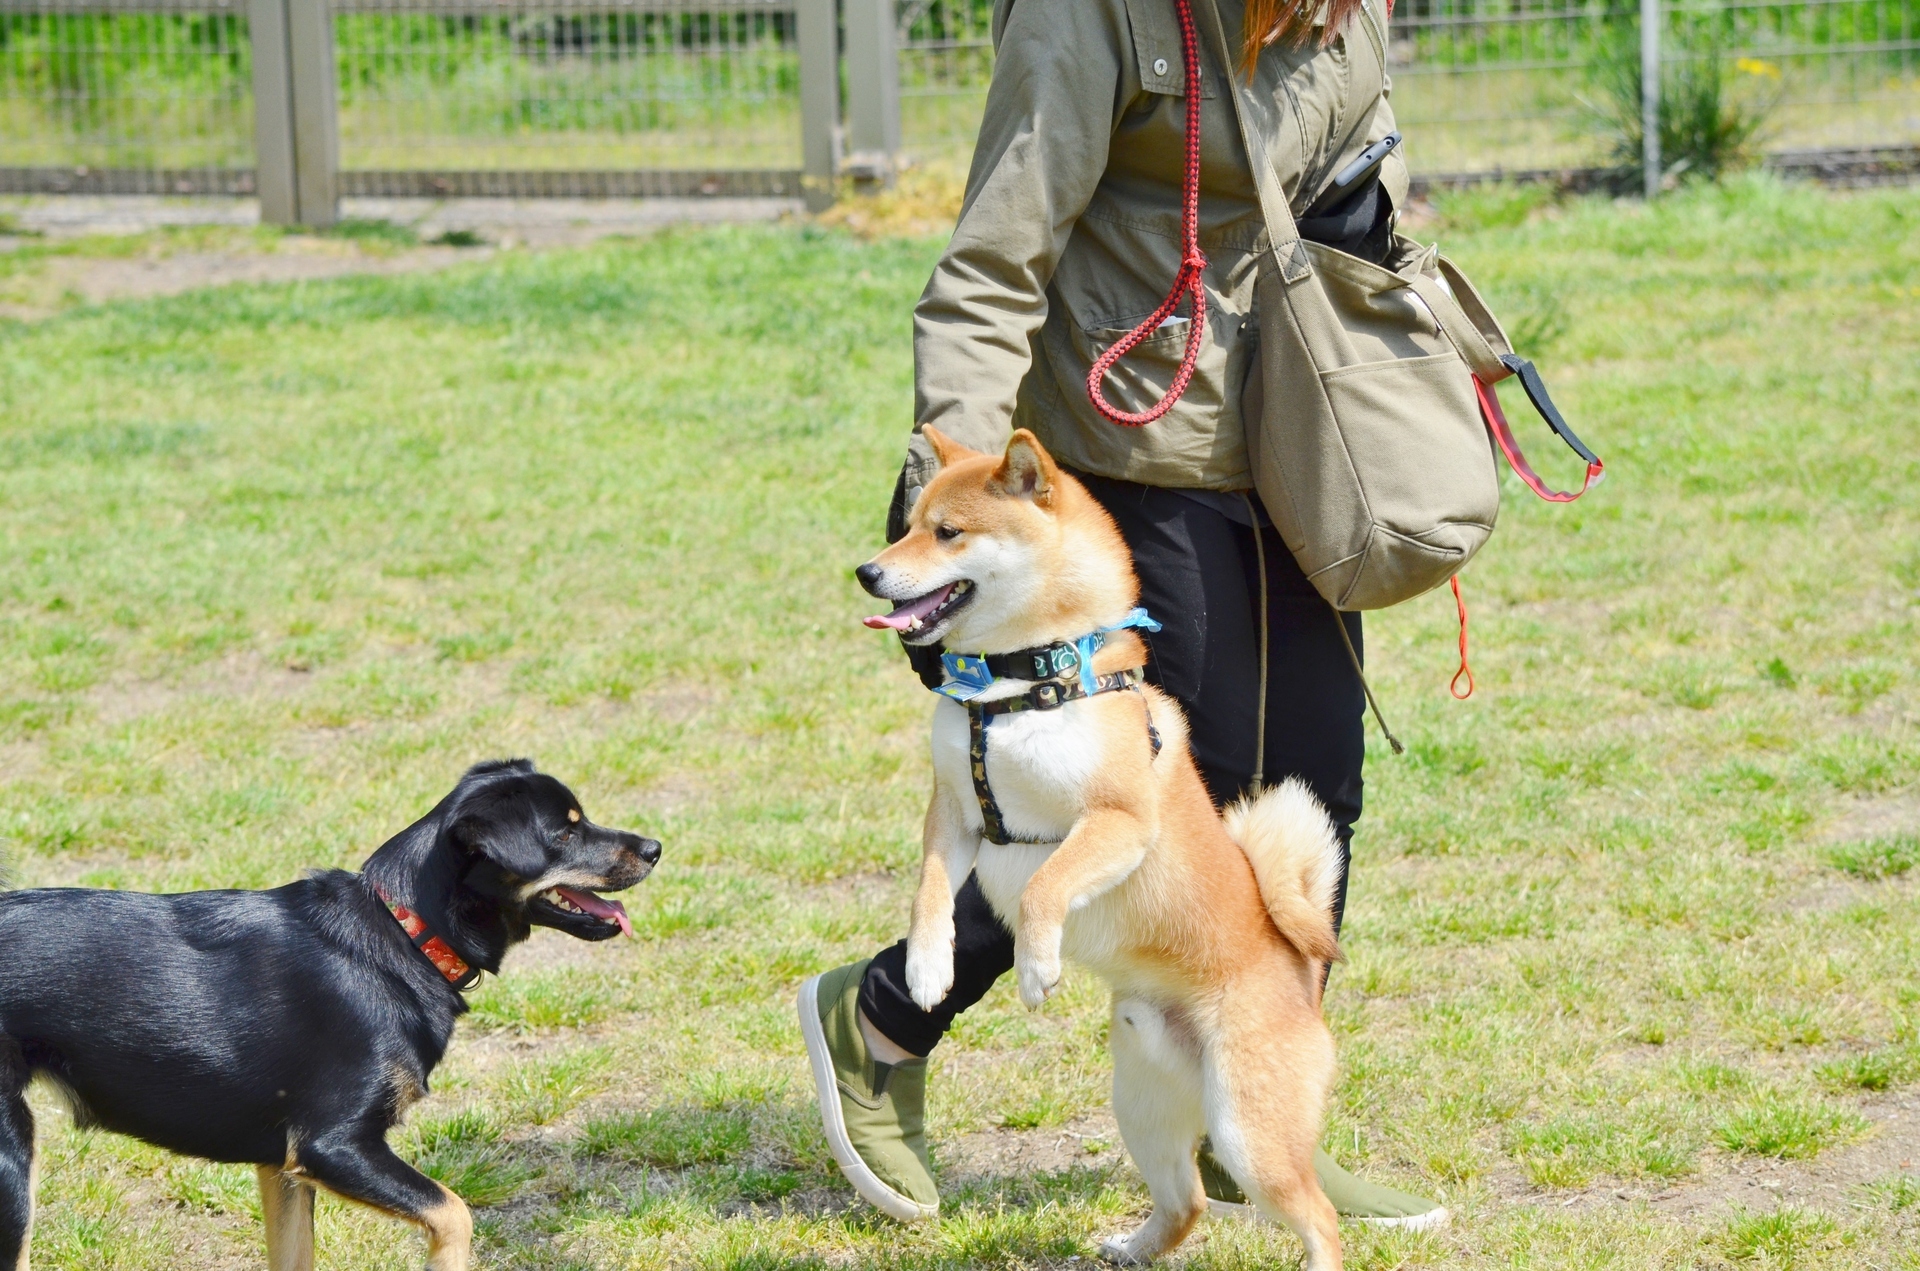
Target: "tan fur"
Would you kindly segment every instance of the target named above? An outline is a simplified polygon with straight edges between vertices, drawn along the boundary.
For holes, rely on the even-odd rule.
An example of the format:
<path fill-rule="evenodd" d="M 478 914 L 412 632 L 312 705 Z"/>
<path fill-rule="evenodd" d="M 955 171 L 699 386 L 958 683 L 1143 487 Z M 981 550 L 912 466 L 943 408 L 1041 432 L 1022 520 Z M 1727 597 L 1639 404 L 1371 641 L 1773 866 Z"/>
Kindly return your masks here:
<path fill-rule="evenodd" d="M 469 1271 L 473 1225 L 469 1208 L 454 1193 L 442 1186 L 443 1202 L 419 1215 L 417 1220 L 427 1233 L 429 1241 L 428 1271 Z"/>
<path fill-rule="evenodd" d="M 1334 1214 L 1317 1183 L 1312 1162 L 1334 1069 L 1333 1043 L 1319 1012 L 1319 985 L 1325 962 L 1339 954 L 1328 915 L 1332 841 L 1287 786 L 1238 813 L 1239 842 L 1215 811 L 1188 752 L 1186 724 L 1176 703 L 1151 688 L 1071 702 L 1057 713 L 1063 745 L 1025 761 L 1005 723 L 989 746 L 989 766 L 1028 763 L 1028 785 L 994 780 L 1005 813 L 1016 813 L 1010 790 L 1054 790 L 1047 773 L 1087 758 L 1084 775 L 1058 779 L 1065 837 L 1052 849 L 982 842 L 976 796 L 964 767 L 942 762 L 938 730 L 957 726 L 951 702 L 936 706 L 936 782 L 926 819 L 923 864 L 908 942 L 908 986 L 924 1007 L 941 1000 L 952 983 L 952 896 L 971 870 L 1016 937 L 1016 968 L 1022 1000 L 1036 1008 L 1057 988 L 1066 955 L 1106 978 L 1114 993 L 1115 1110 L 1126 1142 L 1154 1197 L 1147 1224 L 1103 1251 L 1117 1262 L 1150 1261 L 1182 1241 L 1205 1208 L 1194 1153 L 1204 1132 L 1259 1209 L 1291 1226 L 1307 1245 L 1309 1271 L 1337 1271 L 1341 1260 Z M 940 468 L 913 508 L 908 535 L 876 557 L 885 594 L 903 601 L 966 577 L 976 596 L 933 631 L 954 651 L 995 653 L 1072 638 L 1118 620 L 1135 603 L 1139 588 L 1123 541 L 1106 512 L 1021 429 L 1000 457 L 971 451 L 927 428 Z M 1122 632 L 1096 658 L 1096 672 L 1142 664 L 1144 649 L 1132 632 Z M 1145 726 L 1149 711 L 1164 745 L 1156 759 Z M 1018 871 L 1043 854 L 1023 882 Z"/>
<path fill-rule="evenodd" d="M 313 1271 L 315 1263 L 314 1221 L 314 1193 L 311 1187 L 278 1167 L 260 1165 L 256 1171 L 265 1223 L 269 1271 Z"/>
<path fill-rule="evenodd" d="M 389 1081 L 392 1092 L 392 1106 L 395 1119 L 400 1120 L 411 1107 L 425 1097 L 426 1092 L 416 1074 L 400 1063 L 395 1063 L 389 1069 Z"/>
<path fill-rule="evenodd" d="M 26 1228 L 23 1234 L 20 1250 L 16 1263 L 16 1271 L 30 1271 L 33 1224 L 38 1178 L 38 1145 L 34 1144 L 34 1153 L 30 1160 L 28 1182 L 28 1214 Z"/>

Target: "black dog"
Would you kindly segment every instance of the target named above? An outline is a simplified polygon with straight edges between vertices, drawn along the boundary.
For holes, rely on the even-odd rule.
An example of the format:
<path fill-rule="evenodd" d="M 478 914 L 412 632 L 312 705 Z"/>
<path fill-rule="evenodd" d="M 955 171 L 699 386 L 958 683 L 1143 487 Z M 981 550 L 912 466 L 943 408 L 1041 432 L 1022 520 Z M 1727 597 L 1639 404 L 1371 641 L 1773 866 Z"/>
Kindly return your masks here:
<path fill-rule="evenodd" d="M 566 786 L 518 760 L 477 765 L 428 815 L 383 845 L 357 874 L 327 870 L 278 889 L 155 895 L 76 889 L 31 890 L 0 895 L 0 1268 L 25 1267 L 32 1209 L 33 1124 L 23 1091 L 33 1075 L 46 1075 L 69 1094 L 77 1119 L 200 1158 L 258 1165 L 268 1229 L 269 1260 L 276 1271 L 312 1265 L 311 1185 L 419 1224 L 430 1237 L 430 1271 L 461 1271 L 468 1266 L 472 1222 L 464 1203 L 393 1154 L 384 1137 L 426 1088 L 465 1004 L 460 994 L 540 924 L 589 941 L 631 931 L 624 909 L 593 894 L 631 888 L 661 856 L 657 841 L 591 824 Z"/>

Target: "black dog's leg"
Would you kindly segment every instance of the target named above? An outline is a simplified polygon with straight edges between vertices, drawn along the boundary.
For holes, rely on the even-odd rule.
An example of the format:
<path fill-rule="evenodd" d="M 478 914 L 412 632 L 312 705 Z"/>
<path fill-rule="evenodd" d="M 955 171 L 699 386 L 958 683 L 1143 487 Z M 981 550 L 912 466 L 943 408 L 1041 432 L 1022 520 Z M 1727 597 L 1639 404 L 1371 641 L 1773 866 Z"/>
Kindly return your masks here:
<path fill-rule="evenodd" d="M 299 1169 L 316 1183 L 341 1196 L 358 1201 L 424 1228 L 429 1240 L 428 1271 L 468 1271 L 473 1223 L 467 1206 L 449 1190 L 418 1172 L 392 1152 L 382 1136 L 375 1133 L 370 1137 L 322 1139 L 300 1144 L 295 1154 Z"/>
<path fill-rule="evenodd" d="M 23 1096 L 30 1075 L 17 1043 L 0 1035 L 0 1267 L 10 1271 L 27 1271 L 35 1186 L 34 1169 L 34 1121 Z"/>

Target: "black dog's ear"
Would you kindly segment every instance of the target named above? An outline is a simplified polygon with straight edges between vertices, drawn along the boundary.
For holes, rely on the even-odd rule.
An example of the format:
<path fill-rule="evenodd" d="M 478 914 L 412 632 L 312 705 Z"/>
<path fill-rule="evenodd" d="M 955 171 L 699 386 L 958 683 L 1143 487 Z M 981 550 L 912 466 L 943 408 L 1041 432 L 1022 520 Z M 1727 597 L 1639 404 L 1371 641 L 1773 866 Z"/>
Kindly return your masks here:
<path fill-rule="evenodd" d="M 492 808 L 462 813 L 448 827 L 448 835 L 467 852 L 491 861 L 510 874 L 522 880 L 531 880 L 539 877 L 546 871 L 547 857 L 545 846 L 537 834 L 533 820 L 525 816 L 501 817 Z"/>

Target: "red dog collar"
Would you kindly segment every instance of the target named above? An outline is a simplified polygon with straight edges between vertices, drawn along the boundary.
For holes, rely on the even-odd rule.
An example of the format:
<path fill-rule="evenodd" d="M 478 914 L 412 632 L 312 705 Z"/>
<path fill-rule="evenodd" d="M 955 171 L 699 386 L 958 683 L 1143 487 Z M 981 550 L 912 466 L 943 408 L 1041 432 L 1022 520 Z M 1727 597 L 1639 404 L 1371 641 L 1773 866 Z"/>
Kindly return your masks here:
<path fill-rule="evenodd" d="M 383 888 L 374 884 L 374 890 L 415 946 L 456 989 L 465 990 L 478 981 L 479 975 L 452 948 L 443 938 L 433 932 L 421 916 L 392 899 Z"/>

